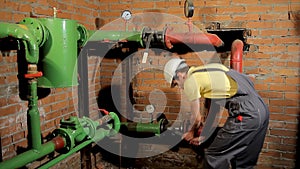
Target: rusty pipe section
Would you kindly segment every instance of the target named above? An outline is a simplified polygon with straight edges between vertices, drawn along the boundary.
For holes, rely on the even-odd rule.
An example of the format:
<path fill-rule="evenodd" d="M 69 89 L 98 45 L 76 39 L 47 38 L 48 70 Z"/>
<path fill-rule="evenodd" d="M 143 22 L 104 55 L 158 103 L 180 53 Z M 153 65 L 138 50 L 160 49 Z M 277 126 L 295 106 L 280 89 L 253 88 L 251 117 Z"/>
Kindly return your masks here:
<path fill-rule="evenodd" d="M 242 73 L 243 69 L 242 65 L 243 53 L 243 49 L 244 45 L 242 41 L 238 39 L 234 41 L 233 42 L 231 48 L 231 54 L 230 67 L 235 70 L 241 73 Z"/>
<path fill-rule="evenodd" d="M 219 47 L 224 45 L 223 41 L 216 35 L 215 34 L 205 33 L 193 33 L 195 32 L 177 33 L 173 32 L 169 29 L 166 29 L 165 34 L 165 44 L 168 49 L 169 49 L 173 48 L 173 44 L 177 44 L 181 43 L 186 44 L 210 44 L 216 47 Z"/>

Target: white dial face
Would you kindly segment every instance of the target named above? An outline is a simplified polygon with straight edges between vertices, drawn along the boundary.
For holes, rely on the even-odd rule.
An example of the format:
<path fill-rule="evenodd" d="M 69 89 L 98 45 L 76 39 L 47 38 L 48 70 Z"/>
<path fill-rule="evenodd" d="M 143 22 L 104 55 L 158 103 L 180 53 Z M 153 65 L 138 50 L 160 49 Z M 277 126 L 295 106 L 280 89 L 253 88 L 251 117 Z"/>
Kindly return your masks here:
<path fill-rule="evenodd" d="M 152 105 L 147 105 L 145 108 L 145 110 L 149 113 L 153 113 L 155 111 L 155 107 Z"/>
<path fill-rule="evenodd" d="M 128 10 L 124 10 L 126 11 L 123 11 L 121 16 L 124 20 L 128 20 L 131 19 L 132 15 L 130 11 Z"/>

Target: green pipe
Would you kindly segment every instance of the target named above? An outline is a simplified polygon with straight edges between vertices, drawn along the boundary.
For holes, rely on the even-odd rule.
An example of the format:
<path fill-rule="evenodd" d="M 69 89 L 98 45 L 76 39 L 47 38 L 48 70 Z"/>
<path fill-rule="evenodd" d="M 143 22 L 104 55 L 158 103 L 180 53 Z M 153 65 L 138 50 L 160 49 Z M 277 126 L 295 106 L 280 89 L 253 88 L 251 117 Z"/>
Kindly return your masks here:
<path fill-rule="evenodd" d="M 114 122 L 113 128 L 114 126 L 114 132 L 111 133 L 114 135 L 118 132 L 120 131 L 121 123 L 119 118 L 117 114 L 113 112 L 110 112 L 109 114 L 112 118 Z"/>
<path fill-rule="evenodd" d="M 89 132 L 82 134 L 90 136 L 90 133 L 94 133 L 94 136 L 92 138 L 86 137 L 86 140 L 73 147 L 65 154 L 61 154 L 52 160 L 44 164 L 39 168 L 49 168 L 54 165 L 80 150 L 93 142 L 98 142 L 106 136 L 110 136 L 114 135 L 119 131 L 120 127 L 120 121 L 118 117 L 115 113 L 111 112 L 109 114 L 113 120 L 115 124 L 107 124 L 106 127 L 108 130 L 103 128 L 95 129 L 101 125 L 98 121 L 93 121 L 88 118 L 79 119 L 80 122 L 82 120 L 88 123 L 85 124 L 95 125 L 92 128 L 88 127 L 81 127 L 75 128 L 73 132 L 68 132 L 62 133 L 63 135 L 58 136 L 63 137 L 64 143 L 63 147 L 59 149 L 64 148 L 70 144 L 66 139 L 72 138 L 74 143 L 74 140 L 80 140 L 81 136 L 80 132 Z M 40 146 L 39 150 L 35 149 L 29 150 L 10 159 L 0 163 L 0 169 L 6 169 L 19 168 L 29 163 L 39 159 L 55 151 L 57 145 L 54 140 L 52 140 Z M 77 117 L 73 117 L 70 121 L 70 126 L 74 126 L 74 124 L 77 124 Z M 77 133 L 76 136 L 80 138 L 73 137 L 74 133 Z M 63 131 L 69 131 L 65 127 Z M 31 86 L 36 86 L 36 83 Z M 96 131 L 90 131 L 94 129 Z M 31 94 L 35 95 L 34 93 Z"/>
<path fill-rule="evenodd" d="M 78 85 L 78 81 L 77 77 L 78 73 L 77 70 L 78 44 L 77 42 L 80 38 L 80 34 L 78 31 L 78 25 L 77 21 L 73 20 L 64 19 L 56 18 L 38 18 L 39 22 L 46 28 L 49 33 L 49 38 L 45 42 L 40 48 L 40 61 L 39 63 L 42 68 L 43 76 L 38 79 L 38 86 L 44 88 L 56 88 L 69 87 Z M 80 28 L 83 30 L 83 27 Z"/>
<path fill-rule="evenodd" d="M 41 169 L 47 169 L 55 165 L 61 161 L 65 159 L 71 155 L 75 153 L 85 147 L 93 142 L 92 140 L 89 140 L 85 141 L 80 144 L 69 151 L 68 153 L 62 154 L 50 161 L 44 164 L 40 167 L 38 168 Z"/>
<path fill-rule="evenodd" d="M 39 55 L 39 49 L 38 44 L 36 41 L 36 36 L 32 34 L 29 28 L 25 25 L 19 24 L 15 24 L 0 22 L 0 38 L 12 37 L 26 41 L 27 46 L 29 51 L 27 56 L 26 54 L 26 58 L 27 62 L 32 63 L 38 63 Z"/>
<path fill-rule="evenodd" d="M 37 160 L 55 151 L 55 145 L 52 141 L 46 143 L 41 146 L 40 150 L 32 149 L 27 151 L 12 158 L 7 160 L 0 163 L 0 168 L 3 169 L 9 169 L 20 168 L 24 166 L 30 162 L 36 161 Z"/>
<path fill-rule="evenodd" d="M 126 122 L 122 122 L 121 124 L 125 129 L 126 127 L 126 131 L 133 132 L 142 133 L 146 133 L 161 134 L 161 123 L 142 123 Z"/>
<path fill-rule="evenodd" d="M 115 131 L 110 130 L 106 130 L 102 128 L 98 129 L 95 133 L 95 137 L 94 137 L 83 142 L 76 146 L 68 152 L 64 154 L 62 154 L 50 161 L 42 165 L 39 169 L 47 169 L 55 165 L 61 161 L 85 147 L 93 142 L 97 142 L 101 140 L 106 136 L 111 136 L 112 134 L 116 134 L 117 131 L 119 127 L 118 127 L 113 130 Z M 119 120 L 120 119 L 116 119 L 117 121 L 113 124 L 117 124 Z M 119 125 L 114 125 L 117 126 Z M 115 117 L 117 117 L 116 115 Z"/>
<path fill-rule="evenodd" d="M 112 42 L 119 41 L 127 41 L 138 42 L 143 46 L 142 36 L 142 32 L 136 31 L 111 31 L 103 30 L 99 30 L 97 31 L 89 31 L 89 37 L 88 41 L 114 41 Z"/>
<path fill-rule="evenodd" d="M 40 115 L 38 109 L 38 105 L 37 86 L 37 81 L 36 79 L 32 79 L 30 80 L 29 81 L 29 94 L 28 98 L 29 102 L 28 111 L 28 116 L 30 124 L 28 131 L 32 133 L 30 133 L 31 148 L 38 150 L 38 151 L 41 150 L 41 136 L 40 119 Z"/>
<path fill-rule="evenodd" d="M 118 116 L 114 112 L 110 112 L 109 115 L 113 120 L 114 124 L 112 125 L 105 125 L 107 126 L 109 130 L 103 129 L 104 128 L 95 129 L 99 126 L 103 124 L 98 122 L 100 121 L 93 121 L 90 119 L 86 117 L 79 119 L 83 125 L 88 124 L 82 131 L 84 131 L 88 136 L 92 137 L 76 146 L 66 153 L 62 154 L 50 161 L 44 164 L 39 168 L 42 169 L 47 169 L 55 165 L 61 161 L 85 147 L 93 142 L 97 142 L 101 140 L 106 136 L 110 136 L 115 135 L 118 131 L 119 133 L 120 125 L 120 121 Z M 76 137 L 75 140 L 77 139 Z"/>

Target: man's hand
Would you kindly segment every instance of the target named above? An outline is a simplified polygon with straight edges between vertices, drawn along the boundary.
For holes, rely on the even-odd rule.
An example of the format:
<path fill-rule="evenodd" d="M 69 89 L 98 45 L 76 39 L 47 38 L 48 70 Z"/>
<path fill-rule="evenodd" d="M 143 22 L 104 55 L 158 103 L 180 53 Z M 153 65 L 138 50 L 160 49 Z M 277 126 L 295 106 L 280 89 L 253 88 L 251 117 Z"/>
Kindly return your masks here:
<path fill-rule="evenodd" d="M 198 137 L 196 137 L 190 140 L 190 144 L 196 145 L 200 145 L 204 140 L 204 137 L 202 136 Z"/>
<path fill-rule="evenodd" d="M 194 137 L 194 132 L 193 131 L 189 131 L 185 133 L 184 133 L 182 137 L 184 139 L 187 141 L 191 141 Z"/>

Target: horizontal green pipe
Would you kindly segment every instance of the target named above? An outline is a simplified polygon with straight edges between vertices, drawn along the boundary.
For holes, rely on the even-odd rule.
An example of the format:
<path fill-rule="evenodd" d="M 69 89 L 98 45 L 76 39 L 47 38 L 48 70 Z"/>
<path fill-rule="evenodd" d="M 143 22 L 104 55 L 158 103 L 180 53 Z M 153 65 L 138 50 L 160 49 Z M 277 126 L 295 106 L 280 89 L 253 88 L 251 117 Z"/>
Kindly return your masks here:
<path fill-rule="evenodd" d="M 121 126 L 125 127 L 127 131 L 132 132 L 142 133 L 146 133 L 161 134 L 161 124 L 159 123 L 141 123 L 125 122 L 121 122 Z"/>
<path fill-rule="evenodd" d="M 42 145 L 42 147 L 38 150 L 32 149 L 27 151 L 12 158 L 7 160 L 0 163 L 0 168 L 3 169 L 9 169 L 20 168 L 31 162 L 35 161 L 55 151 L 55 144 L 51 141 Z"/>
<path fill-rule="evenodd" d="M 97 142 L 96 143 L 104 138 L 104 137 L 109 136 L 115 135 L 118 131 L 119 133 L 120 125 L 120 121 L 118 117 L 114 112 L 110 112 L 109 114 L 113 120 L 114 121 L 114 125 L 107 125 L 109 129 L 110 130 L 106 130 L 102 128 L 100 128 L 94 132 L 94 137 L 87 140 L 83 142 L 76 146 L 68 152 L 66 154 L 62 154 L 50 161 L 41 166 L 40 169 L 47 169 L 55 165 L 61 161 L 85 147 L 93 142 Z M 95 127 L 101 125 L 98 121 L 94 121 L 94 123 Z M 85 132 L 90 133 L 89 128 L 86 128 Z M 89 119 L 84 119 L 87 120 Z M 114 127 L 113 129 L 111 128 Z"/>
<path fill-rule="evenodd" d="M 82 149 L 93 142 L 97 142 L 101 140 L 106 136 L 109 136 L 111 133 L 111 131 L 100 128 L 100 129 L 97 130 L 95 134 L 95 137 L 91 139 L 85 141 L 76 146 L 68 152 L 66 154 L 62 154 L 50 161 L 46 163 L 40 167 L 38 168 L 41 169 L 47 169 L 55 165 L 61 161 L 65 159 L 78 151 Z"/>
<path fill-rule="evenodd" d="M 28 55 L 26 55 L 26 58 L 27 62 L 32 63 L 38 63 L 39 55 L 39 48 L 37 42 L 36 44 L 36 39 L 35 37 L 25 25 L 20 24 L 16 24 L 0 22 L 0 38 L 12 37 L 18 39 L 20 39 L 26 41 L 26 46 L 28 46 L 28 51 L 29 49 Z"/>
<path fill-rule="evenodd" d="M 53 166 L 61 161 L 65 159 L 71 155 L 75 153 L 85 147 L 93 142 L 92 140 L 88 140 L 86 141 L 85 141 L 80 144 L 72 149 L 67 153 L 66 154 L 62 154 L 50 161 L 39 167 L 39 169 L 47 169 Z"/>
<path fill-rule="evenodd" d="M 89 33 L 88 33 L 90 37 L 89 37 L 88 41 L 125 41 L 139 42 L 142 46 L 142 33 L 138 31 L 111 31 L 103 30 L 100 30 L 96 31 L 89 31 Z"/>

